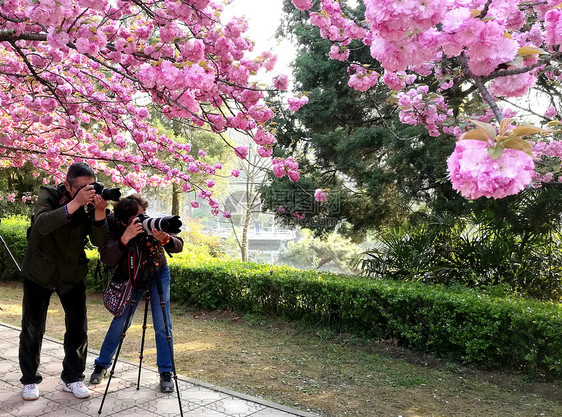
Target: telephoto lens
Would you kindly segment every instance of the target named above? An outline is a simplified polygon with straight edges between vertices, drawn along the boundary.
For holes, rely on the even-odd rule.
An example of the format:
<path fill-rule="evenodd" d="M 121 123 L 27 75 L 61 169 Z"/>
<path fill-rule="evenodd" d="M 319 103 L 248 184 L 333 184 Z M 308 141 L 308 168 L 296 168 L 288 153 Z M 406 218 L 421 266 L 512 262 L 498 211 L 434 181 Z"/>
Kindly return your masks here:
<path fill-rule="evenodd" d="M 152 235 L 152 229 L 156 229 L 156 230 L 174 234 L 180 233 L 181 229 L 182 223 L 179 216 L 175 215 L 171 216 L 166 216 L 159 218 L 152 218 L 145 214 L 139 214 L 138 217 L 143 229 L 148 235 Z"/>

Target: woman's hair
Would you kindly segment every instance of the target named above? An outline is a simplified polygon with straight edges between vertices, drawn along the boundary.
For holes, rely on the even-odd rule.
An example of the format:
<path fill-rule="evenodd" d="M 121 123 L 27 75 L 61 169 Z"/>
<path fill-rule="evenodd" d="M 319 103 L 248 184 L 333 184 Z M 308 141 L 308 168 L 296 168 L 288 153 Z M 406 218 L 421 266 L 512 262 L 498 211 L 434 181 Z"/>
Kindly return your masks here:
<path fill-rule="evenodd" d="M 139 211 L 139 208 L 146 210 L 149 204 L 147 200 L 139 194 L 132 194 L 118 201 L 114 206 L 114 214 L 117 219 L 125 223 L 127 223 L 130 218 L 137 215 Z"/>

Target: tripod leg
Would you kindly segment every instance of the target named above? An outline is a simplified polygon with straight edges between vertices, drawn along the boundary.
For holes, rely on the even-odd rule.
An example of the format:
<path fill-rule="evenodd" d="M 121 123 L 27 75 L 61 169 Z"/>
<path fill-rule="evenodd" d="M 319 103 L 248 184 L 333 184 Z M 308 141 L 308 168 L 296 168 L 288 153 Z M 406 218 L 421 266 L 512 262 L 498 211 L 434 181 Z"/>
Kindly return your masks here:
<path fill-rule="evenodd" d="M 139 390 L 140 386 L 141 370 L 142 368 L 143 354 L 147 324 L 148 303 L 150 299 L 150 294 L 148 290 L 145 294 L 145 306 L 143 324 L 142 329 L 141 348 L 140 346 L 139 364 L 138 375 L 137 386 L 137 390 Z"/>
<path fill-rule="evenodd" d="M 124 339 L 126 335 L 127 327 L 132 316 L 136 302 L 136 296 L 134 290 L 129 303 L 129 306 L 127 315 L 121 335 L 121 337 L 116 353 L 111 370 L 110 371 L 108 380 L 100 406 L 97 414 L 101 414 L 102 410 L 109 388 L 120 352 Z"/>
<path fill-rule="evenodd" d="M 166 311 L 166 307 L 164 297 L 162 284 L 159 269 L 157 268 L 156 282 L 158 294 L 159 294 L 162 316 L 166 332 L 166 337 L 168 344 L 173 374 L 173 378 L 175 382 L 175 386 L 179 405 L 180 415 L 183 417 L 183 413 L 178 382 L 177 377 L 174 358 L 173 349 L 173 345 L 170 330 L 168 323 Z"/>

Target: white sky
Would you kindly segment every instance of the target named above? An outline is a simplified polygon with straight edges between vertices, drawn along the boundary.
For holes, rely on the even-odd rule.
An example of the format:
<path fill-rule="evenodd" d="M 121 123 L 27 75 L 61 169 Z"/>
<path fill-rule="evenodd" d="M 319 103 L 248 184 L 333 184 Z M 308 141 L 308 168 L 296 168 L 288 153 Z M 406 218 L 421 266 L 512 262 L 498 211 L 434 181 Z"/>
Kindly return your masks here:
<path fill-rule="evenodd" d="M 233 0 L 231 4 L 226 6 L 221 19 L 226 23 L 233 16 L 245 17 L 248 22 L 249 30 L 244 34 L 256 42 L 254 52 L 257 55 L 264 51 L 270 50 L 278 56 L 277 64 L 273 72 L 278 73 L 284 73 L 290 76 L 289 64 L 294 58 L 294 49 L 287 40 L 275 40 L 275 33 L 279 25 L 280 21 L 282 6 L 282 0 Z"/>

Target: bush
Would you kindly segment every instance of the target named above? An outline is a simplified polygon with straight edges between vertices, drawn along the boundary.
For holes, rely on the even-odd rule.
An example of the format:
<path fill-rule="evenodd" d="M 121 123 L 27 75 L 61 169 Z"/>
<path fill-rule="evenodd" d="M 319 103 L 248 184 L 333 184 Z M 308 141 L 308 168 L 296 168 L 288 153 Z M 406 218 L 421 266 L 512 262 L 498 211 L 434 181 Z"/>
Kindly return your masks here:
<path fill-rule="evenodd" d="M 375 280 L 258 264 L 217 261 L 196 265 L 179 262 L 171 263 L 173 280 L 172 291 L 175 299 L 200 308 L 223 309 L 232 308 L 241 311 L 329 326 L 336 330 L 373 338 L 396 338 L 403 345 L 423 351 L 432 352 L 448 358 L 493 367 L 505 367 L 538 373 L 562 376 L 562 320 L 560 305 L 493 297 L 459 286 L 455 288 L 389 280 Z"/>
<path fill-rule="evenodd" d="M 562 251 L 560 247 L 561 235 L 553 230 L 542 233 L 526 233 L 518 234 L 508 229 L 485 223 L 483 219 L 460 220 L 456 219 L 441 219 L 429 224 L 386 231 L 378 236 L 377 246 L 366 252 L 358 263 L 365 275 L 377 278 L 389 278 L 427 283 L 460 284 L 471 287 L 501 286 L 509 291 L 538 299 L 551 300 L 560 300 L 562 296 Z"/>
<path fill-rule="evenodd" d="M 20 274 L 8 251 L 10 251 L 18 265 L 21 266 L 27 244 L 26 231 L 30 224 L 29 218 L 22 216 L 12 216 L 10 217 L 1 219 L 0 226 L 0 233 L 9 249 L 7 250 L 1 243 L 0 252 L 0 280 L 16 280 L 21 278 Z"/>

